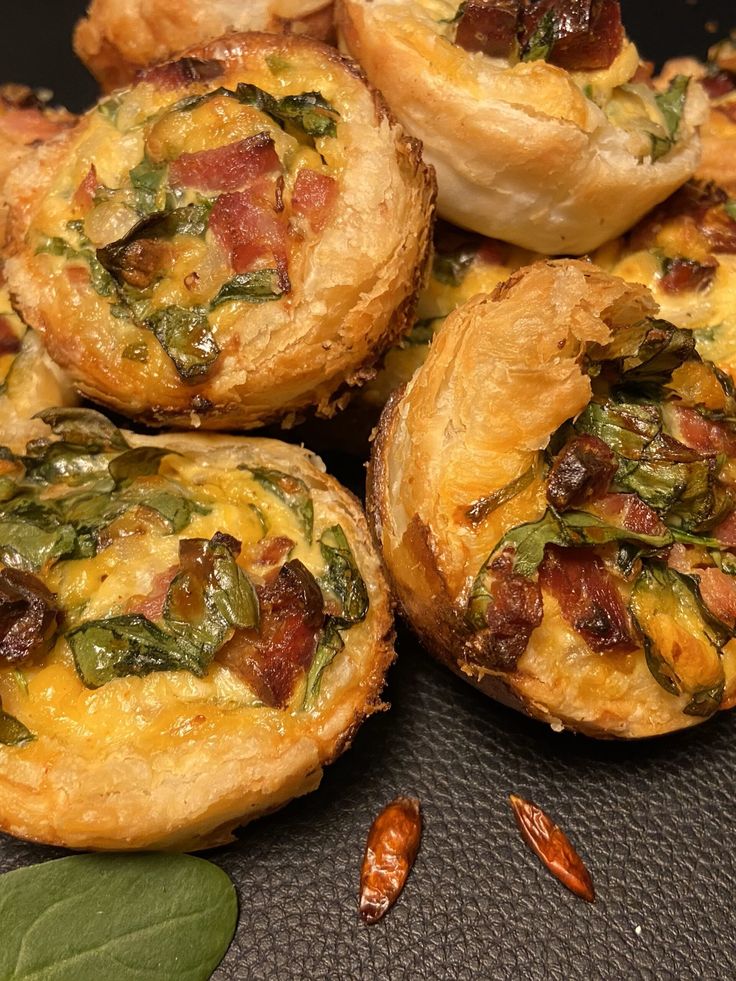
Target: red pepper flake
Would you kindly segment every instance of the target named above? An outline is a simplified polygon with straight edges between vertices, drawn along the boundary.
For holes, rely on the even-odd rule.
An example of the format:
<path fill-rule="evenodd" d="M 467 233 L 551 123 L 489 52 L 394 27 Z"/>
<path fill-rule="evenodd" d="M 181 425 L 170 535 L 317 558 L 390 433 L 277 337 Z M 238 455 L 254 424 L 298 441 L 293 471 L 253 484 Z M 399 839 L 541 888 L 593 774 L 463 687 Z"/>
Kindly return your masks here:
<path fill-rule="evenodd" d="M 366 923 L 373 924 L 382 918 L 398 897 L 413 865 L 419 848 L 422 828 L 422 820 L 419 800 L 414 798 L 398 797 L 384 808 L 374 821 L 369 832 L 361 871 L 360 886 L 360 915 Z"/>
<path fill-rule="evenodd" d="M 582 860 L 563 831 L 551 820 L 543 810 L 533 803 L 512 794 L 509 798 L 510 803 L 524 840 L 552 874 L 577 896 L 591 903 L 595 900 L 594 886 L 590 875 Z"/>

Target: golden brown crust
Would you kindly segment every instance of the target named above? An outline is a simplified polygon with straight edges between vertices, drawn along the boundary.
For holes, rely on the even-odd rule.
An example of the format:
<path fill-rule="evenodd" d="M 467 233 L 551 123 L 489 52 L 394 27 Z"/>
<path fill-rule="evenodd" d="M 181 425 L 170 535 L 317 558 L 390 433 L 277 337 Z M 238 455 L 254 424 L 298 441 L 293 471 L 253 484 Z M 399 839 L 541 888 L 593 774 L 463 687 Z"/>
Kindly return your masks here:
<path fill-rule="evenodd" d="M 346 749 L 363 719 L 383 707 L 380 698 L 385 673 L 394 656 L 392 612 L 381 563 L 374 550 L 359 503 L 323 470 L 321 461 L 305 450 L 274 441 L 189 434 L 146 437 L 124 434 L 132 446 L 166 446 L 207 467 L 234 468 L 241 464 L 274 467 L 304 479 L 313 495 L 316 529 L 338 521 L 345 531 L 370 595 L 368 618 L 344 633 L 345 647 L 325 673 L 318 701 L 312 711 L 282 710 L 233 701 L 207 677 L 201 680 L 182 672 L 161 672 L 141 678 L 119 678 L 96 690 L 82 689 L 59 667 L 41 672 L 29 682 L 29 699 L 41 698 L 57 706 L 49 732 L 39 727 L 36 740 L 21 746 L 0 747 L 0 829 L 22 838 L 75 848 L 196 850 L 225 842 L 233 828 L 282 806 L 292 798 L 313 790 L 320 782 L 323 767 Z M 12 697 L 3 689 L 4 708 L 29 721 L 22 696 Z"/>
<path fill-rule="evenodd" d="M 345 155 L 333 219 L 303 253 L 298 281 L 287 301 L 248 305 L 218 338 L 222 352 L 212 372 L 203 379 L 183 382 L 163 348 L 150 344 L 147 364 L 122 359 L 124 326 L 111 312 L 111 303 L 97 295 L 89 283 L 69 282 L 60 263 L 49 277 L 48 256 L 38 256 L 29 241 L 44 193 L 48 195 L 60 168 L 74 167 L 98 115 L 93 110 L 73 133 L 49 146 L 15 176 L 10 186 L 12 257 L 8 264 L 8 279 L 23 316 L 43 333 L 48 350 L 86 395 L 128 415 L 156 424 L 250 428 L 312 407 L 323 416 L 334 412 L 334 399 L 372 376 L 383 352 L 410 326 L 415 299 L 429 251 L 429 226 L 433 210 L 434 177 L 422 162 L 420 147 L 395 124 L 379 94 L 368 87 L 359 71 L 332 49 L 306 38 L 252 34 L 234 35 L 188 52 L 189 56 L 223 61 L 227 76 L 212 83 L 212 87 L 248 77 L 254 63 L 278 54 L 308 67 L 312 84 L 323 79 L 345 121 L 338 126 L 337 149 Z M 77 330 L 71 336 L 66 327 L 66 311 L 71 303 L 78 312 Z M 171 94 L 172 103 L 189 91 L 185 88 Z M 137 336 L 151 336 L 136 327 Z"/>
<path fill-rule="evenodd" d="M 235 0 L 123 0 L 91 0 L 86 16 L 77 23 L 74 33 L 74 50 L 106 91 L 129 84 L 133 81 L 137 72 L 150 65 L 166 61 L 185 49 L 202 44 L 233 31 L 260 31 L 302 34 L 330 43 L 334 36 L 333 4 L 324 0 L 250 0 L 246 3 Z"/>
<path fill-rule="evenodd" d="M 357 59 L 409 132 L 423 141 L 425 158 L 436 168 L 439 188 L 438 213 L 448 221 L 544 254 L 582 254 L 624 231 L 689 177 L 698 163 L 699 147 L 696 128 L 705 116 L 705 102 L 699 88 L 691 88 L 676 145 L 656 163 L 649 160 L 650 146 L 640 130 L 628 130 L 610 121 L 605 112 L 582 92 L 588 81 L 601 90 L 604 102 L 615 88 L 632 80 L 639 62 L 635 48 L 629 43 L 607 72 L 571 74 L 539 60 L 510 67 L 503 60 L 466 52 L 454 44 L 438 24 L 437 8 L 421 0 L 339 0 L 337 7 L 338 34 L 342 45 Z"/>
<path fill-rule="evenodd" d="M 554 598 L 544 595 L 544 615 L 514 671 L 480 670 L 473 662 L 474 633 L 464 617 L 471 585 L 482 564 L 508 529 L 538 518 L 545 510 L 544 483 L 538 478 L 472 529 L 461 517 L 469 505 L 524 473 L 558 427 L 581 412 L 591 397 L 590 381 L 577 361 L 585 344 L 606 342 L 617 330 L 657 311 L 646 289 L 628 285 L 583 262 L 546 261 L 521 270 L 491 296 L 476 296 L 445 320 L 426 361 L 403 392 L 397 392 L 384 410 L 375 440 L 369 473 L 368 514 L 403 612 L 433 654 L 484 692 L 555 727 L 566 726 L 598 737 L 642 738 L 694 725 L 700 720 L 682 713 L 686 699 L 666 693 L 650 674 L 641 648 L 630 655 L 603 655 L 593 652 L 564 619 Z M 732 642 L 725 648 L 726 692 L 736 687 Z"/>

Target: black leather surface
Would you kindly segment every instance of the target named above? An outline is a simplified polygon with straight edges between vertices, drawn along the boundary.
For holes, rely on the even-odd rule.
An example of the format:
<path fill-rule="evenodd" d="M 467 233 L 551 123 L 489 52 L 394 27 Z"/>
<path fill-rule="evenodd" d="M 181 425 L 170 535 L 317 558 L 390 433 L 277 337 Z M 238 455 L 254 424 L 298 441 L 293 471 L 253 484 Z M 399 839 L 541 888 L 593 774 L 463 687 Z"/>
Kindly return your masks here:
<path fill-rule="evenodd" d="M 733 848 L 736 805 L 736 717 L 724 715 L 689 733 L 641 744 L 606 744 L 551 731 L 489 701 L 429 661 L 404 632 L 387 693 L 393 708 L 365 724 L 350 751 L 327 772 L 320 791 L 243 830 L 237 843 L 210 854 L 237 884 L 242 909 L 236 939 L 216 976 L 220 979 L 503 979 L 736 978 L 736 861 Z M 357 918 L 357 879 L 366 832 L 375 813 L 396 794 L 417 795 L 423 802 L 425 829 L 421 851 L 402 898 L 383 923 L 368 929 Z M 66 74 L 68 26 L 83 4 L 27 0 L 14 6 L 14 23 L 0 35 L 0 75 L 38 85 L 45 84 L 79 106 L 91 92 Z M 562 825 L 591 868 L 599 899 L 592 907 L 576 899 L 551 877 L 521 842 L 506 800 L 510 791 L 535 799 Z M 704 21 L 719 17 L 724 27 L 734 0 L 689 5 L 679 0 L 628 0 L 632 32 L 648 55 L 705 49 Z M 62 854 L 0 837 L 0 872 Z M 33 49 L 39 29 L 45 34 L 41 48 Z"/>

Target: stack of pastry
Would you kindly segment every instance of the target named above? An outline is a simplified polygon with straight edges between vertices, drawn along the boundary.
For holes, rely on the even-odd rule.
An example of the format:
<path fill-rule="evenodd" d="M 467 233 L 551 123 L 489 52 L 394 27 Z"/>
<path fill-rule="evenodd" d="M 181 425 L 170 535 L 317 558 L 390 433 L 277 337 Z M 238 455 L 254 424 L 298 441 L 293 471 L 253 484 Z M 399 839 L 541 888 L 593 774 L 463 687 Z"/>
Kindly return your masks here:
<path fill-rule="evenodd" d="M 733 137 L 719 123 L 736 88 L 732 48 L 722 44 L 707 66 L 671 67 L 656 80 L 624 32 L 617 0 L 344 0 L 234 4 L 94 1 L 75 34 L 76 49 L 104 87 L 99 103 L 77 119 L 10 88 L 1 103 L 0 133 L 13 167 L 1 179 L 6 296 L 0 304 L 0 699 L 0 827 L 20 836 L 79 847 L 200 847 L 227 839 L 233 828 L 317 786 L 323 766 L 348 746 L 361 720 L 376 709 L 393 650 L 391 594 L 430 652 L 485 691 L 546 721 L 602 736 L 643 737 L 693 725 L 736 699 L 736 398 L 729 375 L 736 358 L 736 203 L 716 145 Z M 311 452 L 289 443 L 233 433 L 320 419 L 360 454 L 360 419 L 373 424 L 382 409 L 369 464 L 368 517 Z M 700 174 L 702 124 L 709 149 Z"/>

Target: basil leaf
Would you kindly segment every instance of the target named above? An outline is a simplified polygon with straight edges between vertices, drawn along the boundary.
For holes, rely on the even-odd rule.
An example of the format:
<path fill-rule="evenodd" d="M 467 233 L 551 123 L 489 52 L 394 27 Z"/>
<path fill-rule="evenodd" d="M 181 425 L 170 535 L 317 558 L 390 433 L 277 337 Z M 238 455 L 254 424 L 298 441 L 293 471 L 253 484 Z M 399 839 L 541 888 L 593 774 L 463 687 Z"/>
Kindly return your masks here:
<path fill-rule="evenodd" d="M 530 36 L 521 53 L 521 61 L 527 62 L 538 60 L 546 60 L 550 53 L 555 42 L 556 20 L 554 10 L 548 10 L 543 16 L 534 32 Z"/>
<path fill-rule="evenodd" d="M 110 475 L 118 487 L 129 484 L 139 477 L 156 475 L 159 471 L 162 458 L 173 452 L 165 448 L 150 446 L 142 446 L 128 450 L 111 460 L 108 466 Z"/>
<path fill-rule="evenodd" d="M 184 308 L 172 304 L 148 317 L 147 323 L 166 352 L 173 362 L 180 376 L 184 379 L 195 378 L 208 372 L 221 352 L 212 333 L 204 308 L 200 307 Z"/>
<path fill-rule="evenodd" d="M 161 190 L 167 170 L 167 164 L 156 164 L 146 157 L 134 168 L 128 173 L 134 192 L 136 210 L 142 215 L 148 215 L 160 209 L 158 206 Z"/>
<path fill-rule="evenodd" d="M 285 291 L 280 284 L 280 275 L 277 269 L 263 269 L 236 275 L 223 285 L 210 303 L 210 310 L 224 303 L 236 301 L 244 301 L 252 303 L 261 303 L 276 300 L 284 295 Z"/>
<path fill-rule="evenodd" d="M 67 636 L 78 674 L 88 688 L 98 688 L 114 679 L 132 675 L 141 677 L 154 672 L 187 670 L 199 677 L 204 677 L 208 663 L 197 648 L 164 631 L 141 614 L 125 614 L 119 616 L 85 622 L 71 631 Z"/>
<path fill-rule="evenodd" d="M 2 709 L 2 703 L 0 700 L 0 744 L 5 745 L 22 745 L 37 738 L 27 727 L 16 718 Z"/>
<path fill-rule="evenodd" d="M 120 430 L 101 413 L 90 409 L 71 407 L 69 408 L 51 408 L 40 411 L 33 417 L 40 419 L 50 427 L 54 433 L 68 443 L 87 448 L 89 452 L 98 452 L 104 450 L 126 450 L 129 446 Z"/>
<path fill-rule="evenodd" d="M 207 981 L 226 952 L 237 922 L 237 898 L 231 881 L 216 865 L 194 856 L 167 854 L 89 854 L 72 856 L 10 872 L 0 877 L 0 913 L 4 927 L 4 941 L 0 948 L 0 977 L 26 981 L 99 981 L 104 978 L 116 981 L 174 981 Z"/>
<path fill-rule="evenodd" d="M 491 559 L 509 547 L 514 547 L 513 572 L 529 578 L 535 574 L 544 557 L 545 547 L 550 544 L 571 547 L 602 544 L 612 541 L 620 541 L 641 543 L 655 549 L 672 544 L 673 538 L 669 531 L 660 535 L 647 535 L 611 525 L 594 515 L 580 511 L 569 511 L 561 515 L 555 513 L 551 508 L 538 521 L 526 523 L 510 530 L 498 543 L 492 553 Z"/>
<path fill-rule="evenodd" d="M 341 606 L 341 613 L 333 617 L 336 623 L 342 626 L 350 626 L 363 620 L 367 613 L 369 602 L 367 589 L 359 571 L 347 539 L 340 525 L 334 525 L 324 531 L 320 539 L 320 549 L 326 564 L 326 568 L 321 584 L 339 599 Z"/>
<path fill-rule="evenodd" d="M 299 478 L 271 468 L 250 467 L 243 465 L 239 468 L 249 470 L 256 481 L 267 490 L 275 495 L 293 511 L 298 519 L 308 544 L 312 543 L 314 509 L 311 494 L 306 483 Z"/>
<path fill-rule="evenodd" d="M 329 618 L 323 631 L 307 675 L 304 699 L 302 705 L 303 710 L 310 710 L 315 704 L 320 692 L 322 676 L 325 670 L 334 659 L 343 649 L 345 645 L 334 619 Z"/>

